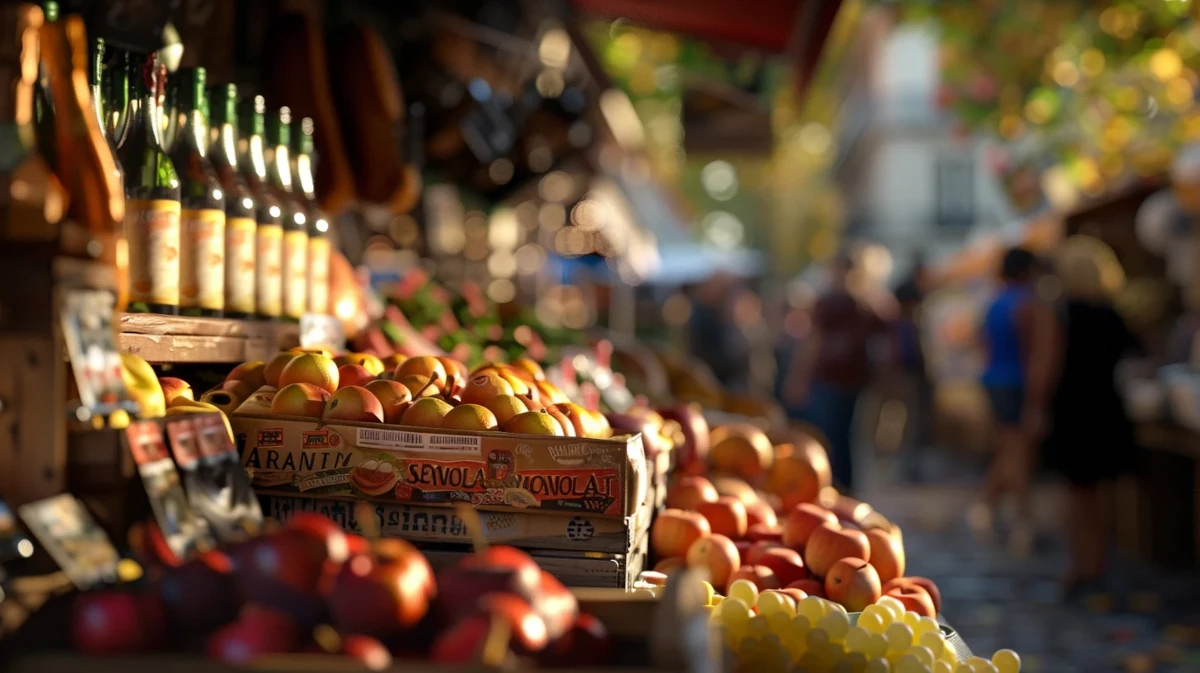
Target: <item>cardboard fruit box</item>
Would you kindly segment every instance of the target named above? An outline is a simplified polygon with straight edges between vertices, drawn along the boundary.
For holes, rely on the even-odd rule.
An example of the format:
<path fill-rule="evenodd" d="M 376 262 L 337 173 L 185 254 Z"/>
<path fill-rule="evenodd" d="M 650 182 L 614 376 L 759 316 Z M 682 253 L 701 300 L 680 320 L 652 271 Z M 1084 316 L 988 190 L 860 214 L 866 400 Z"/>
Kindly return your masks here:
<path fill-rule="evenodd" d="M 634 514 L 644 504 L 651 484 L 640 435 L 603 439 L 423 429 L 374 423 L 340 422 L 326 424 L 311 418 L 262 414 L 260 408 L 244 405 L 230 417 L 243 464 L 257 493 L 266 494 L 449 507 L 462 501 L 482 510 L 591 515 L 621 519 Z"/>
<path fill-rule="evenodd" d="M 628 553 L 575 552 L 555 550 L 525 549 L 542 568 L 560 580 L 565 586 L 573 588 L 582 587 L 611 588 L 628 590 L 633 588 L 637 578 L 646 567 L 649 535 L 645 535 Z M 458 562 L 463 558 L 474 553 L 474 549 L 468 545 L 445 545 L 417 544 L 435 571 Z"/>
<path fill-rule="evenodd" d="M 573 551 L 627 553 L 646 535 L 650 524 L 653 494 L 648 494 L 646 504 L 622 519 L 586 514 L 533 514 L 499 511 L 478 511 L 483 537 L 488 543 L 520 547 Z M 309 512 L 322 515 L 338 523 L 348 532 L 363 534 L 375 528 L 382 537 L 395 537 L 414 542 L 439 542 L 472 543 L 474 538 L 469 523 L 453 509 L 409 504 L 360 503 L 336 500 L 264 495 L 260 497 L 265 516 L 284 522 L 301 513 Z M 370 515 L 374 521 L 359 521 L 363 515 Z"/>

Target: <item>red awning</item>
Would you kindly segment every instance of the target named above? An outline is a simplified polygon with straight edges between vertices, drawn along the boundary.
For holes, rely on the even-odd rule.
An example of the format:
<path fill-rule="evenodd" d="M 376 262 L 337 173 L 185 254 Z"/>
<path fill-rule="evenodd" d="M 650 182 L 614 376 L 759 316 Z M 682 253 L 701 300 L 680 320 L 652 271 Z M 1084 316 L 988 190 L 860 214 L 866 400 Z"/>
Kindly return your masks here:
<path fill-rule="evenodd" d="M 800 92 L 809 84 L 842 0 L 757 0 L 752 3 L 737 3 L 726 0 L 574 0 L 576 6 L 586 12 L 612 18 L 621 18 L 653 28 L 690 35 L 705 40 L 737 44 L 787 56 L 793 62 Z"/>

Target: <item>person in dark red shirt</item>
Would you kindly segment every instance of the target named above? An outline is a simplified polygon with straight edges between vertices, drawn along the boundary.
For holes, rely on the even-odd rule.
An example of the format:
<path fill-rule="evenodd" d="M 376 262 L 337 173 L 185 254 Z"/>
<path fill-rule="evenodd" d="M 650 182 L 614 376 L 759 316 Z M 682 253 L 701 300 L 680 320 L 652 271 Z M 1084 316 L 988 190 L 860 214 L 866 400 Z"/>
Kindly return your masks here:
<path fill-rule="evenodd" d="M 830 287 L 818 300 L 813 311 L 812 332 L 801 345 L 792 363 L 784 389 L 788 404 L 805 407 L 805 414 L 826 436 L 834 482 L 841 490 L 853 488 L 852 446 L 854 417 L 859 397 L 872 378 L 871 341 L 884 332 L 884 325 L 877 315 L 851 291 L 852 260 L 846 256 L 839 256 L 830 265 Z"/>

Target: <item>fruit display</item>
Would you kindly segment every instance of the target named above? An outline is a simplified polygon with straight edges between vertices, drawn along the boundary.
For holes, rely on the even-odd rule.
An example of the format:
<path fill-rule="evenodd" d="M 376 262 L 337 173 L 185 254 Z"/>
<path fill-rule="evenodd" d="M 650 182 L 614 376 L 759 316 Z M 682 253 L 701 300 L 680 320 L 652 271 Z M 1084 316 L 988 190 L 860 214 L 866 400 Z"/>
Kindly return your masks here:
<path fill-rule="evenodd" d="M 423 658 L 439 664 L 481 662 L 496 664 L 519 658 L 525 666 L 560 667 L 582 660 L 602 664 L 608 648 L 605 626 L 580 610 L 574 595 L 523 551 L 510 547 L 488 546 L 435 573 L 423 554 L 408 542 L 396 539 L 370 539 L 345 533 L 329 519 L 310 514 L 295 517 L 286 526 L 233 547 L 205 552 L 185 563 L 167 566 L 151 555 L 140 558 L 148 574 L 145 586 L 80 593 L 73 598 L 69 627 L 73 649 L 85 655 L 114 656 L 171 650 L 201 653 L 213 660 L 235 666 L 251 665 L 267 656 L 294 653 L 342 656 L 369 670 L 389 669 L 394 658 Z"/>

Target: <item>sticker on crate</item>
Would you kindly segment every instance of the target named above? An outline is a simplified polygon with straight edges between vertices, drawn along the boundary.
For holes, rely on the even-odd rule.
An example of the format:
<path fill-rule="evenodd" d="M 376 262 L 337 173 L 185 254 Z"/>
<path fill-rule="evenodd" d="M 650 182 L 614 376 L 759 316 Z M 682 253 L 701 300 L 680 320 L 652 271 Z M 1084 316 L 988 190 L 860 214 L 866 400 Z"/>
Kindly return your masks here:
<path fill-rule="evenodd" d="M 375 424 L 342 423 L 322 425 L 311 419 L 260 416 L 238 413 L 231 418 L 244 467 L 258 493 L 334 499 L 360 499 L 381 502 L 450 506 L 460 502 L 483 508 L 583 514 L 620 517 L 635 514 L 643 504 L 650 485 L 640 435 L 607 440 L 522 435 L 502 433 L 434 432 Z"/>
<path fill-rule="evenodd" d="M 300 513 L 316 513 L 334 521 L 346 531 L 360 534 L 376 528 L 382 536 L 425 542 L 472 542 L 473 538 L 468 522 L 462 519 L 453 509 L 404 505 L 365 504 L 345 501 L 277 496 L 261 496 L 264 514 L 283 523 Z M 630 529 L 627 521 L 572 515 L 528 514 L 497 511 L 479 511 L 483 537 L 491 543 L 553 549 L 621 553 L 627 552 L 642 531 Z M 371 522 L 360 521 L 364 506 L 376 519 Z"/>

